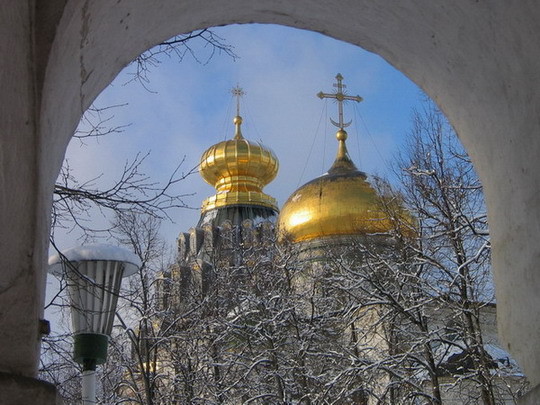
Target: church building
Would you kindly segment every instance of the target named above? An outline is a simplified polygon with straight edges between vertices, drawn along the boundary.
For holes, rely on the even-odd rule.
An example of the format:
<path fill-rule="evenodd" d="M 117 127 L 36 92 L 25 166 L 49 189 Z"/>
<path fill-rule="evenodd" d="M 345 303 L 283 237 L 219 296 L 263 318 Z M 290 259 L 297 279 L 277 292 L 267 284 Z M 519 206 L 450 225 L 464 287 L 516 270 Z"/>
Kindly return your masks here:
<path fill-rule="evenodd" d="M 452 315 L 444 298 L 419 296 L 414 285 L 405 281 L 411 274 L 405 256 L 414 250 L 414 241 L 404 248 L 403 239 L 417 239 L 415 220 L 398 199 L 389 197 L 368 181 L 368 176 L 356 167 L 347 150 L 347 128 L 351 123 L 344 120 L 343 102 L 362 102 L 362 97 L 347 95 L 342 76 L 338 73 L 335 93 L 319 93 L 318 97 L 337 100 L 338 121 L 330 120 L 337 128 L 337 153 L 333 163 L 326 173 L 308 182 L 293 192 L 280 210 L 275 199 L 262 190 L 278 175 L 279 161 L 272 149 L 243 137 L 240 111 L 241 88 L 232 90 L 237 99 L 234 137 L 211 146 L 201 156 L 199 171 L 204 180 L 216 188 L 216 194 L 203 200 L 199 222 L 194 227 L 178 235 L 178 264 L 162 275 L 158 290 L 160 308 L 169 314 L 160 327 L 197 335 L 197 342 L 182 348 L 181 363 L 169 368 L 171 374 L 193 377 L 177 387 L 180 403 L 329 404 L 513 404 L 515 388 L 524 382 L 514 363 L 496 344 L 495 304 L 482 305 L 479 327 L 484 335 L 480 350 L 452 328 Z M 386 299 L 376 303 L 374 297 L 381 297 L 381 285 L 387 286 Z M 476 358 L 481 358 L 482 373 L 476 373 Z M 388 266 L 389 260 L 399 264 Z"/>

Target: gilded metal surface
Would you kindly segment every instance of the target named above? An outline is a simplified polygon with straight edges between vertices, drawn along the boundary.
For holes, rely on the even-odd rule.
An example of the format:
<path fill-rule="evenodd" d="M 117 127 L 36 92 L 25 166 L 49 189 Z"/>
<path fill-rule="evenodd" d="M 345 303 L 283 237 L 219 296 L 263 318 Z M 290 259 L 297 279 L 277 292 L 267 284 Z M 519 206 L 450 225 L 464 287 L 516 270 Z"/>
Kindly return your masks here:
<path fill-rule="evenodd" d="M 293 242 L 304 241 L 329 236 L 383 233 L 391 229 L 392 224 L 379 209 L 378 197 L 374 190 L 366 180 L 366 175 L 356 170 L 349 175 L 328 173 L 306 184 L 293 193 L 283 207 L 279 216 L 278 226 L 281 237 L 290 237 Z"/>
<path fill-rule="evenodd" d="M 358 170 L 348 155 L 346 146 L 347 132 L 343 129 L 351 124 L 344 122 L 343 113 L 343 102 L 348 101 L 359 102 L 363 99 L 359 96 L 349 96 L 345 94 L 342 75 L 337 74 L 336 93 L 317 93 L 318 98 L 331 98 L 337 100 L 339 117 L 338 122 L 330 121 L 339 128 L 336 134 L 338 142 L 338 149 L 336 159 L 328 172 L 301 187 L 292 194 L 282 208 L 278 221 L 278 229 L 280 238 L 289 238 L 294 242 L 313 240 L 319 238 L 342 235 L 363 235 L 389 232 L 393 224 L 380 209 L 380 201 L 375 191 L 366 180 L 366 175 Z"/>
<path fill-rule="evenodd" d="M 200 165 L 200 173 L 204 180 L 216 188 L 216 194 L 203 201 L 202 212 L 223 206 L 238 204 L 257 205 L 266 206 L 277 210 L 276 200 L 262 191 L 263 187 L 274 179 L 277 174 L 279 166 L 278 160 L 272 150 L 260 144 L 253 143 L 243 138 L 241 131 L 242 118 L 237 115 L 233 121 L 236 127 L 234 139 L 221 142 L 211 147 L 202 154 Z"/>
<path fill-rule="evenodd" d="M 367 181 L 365 174 L 357 169 L 348 154 L 345 142 L 347 135 L 346 131 L 341 128 L 336 135 L 339 143 L 336 159 L 328 172 L 301 187 L 292 194 L 284 205 L 279 216 L 278 227 L 281 238 L 289 238 L 294 242 L 304 241 L 331 236 L 344 235 L 362 235 L 388 232 L 392 227 L 392 223 L 380 209 L 380 201 L 375 191 Z"/>
<path fill-rule="evenodd" d="M 336 76 L 337 81 L 334 85 L 337 89 L 336 93 L 328 93 L 320 92 L 316 95 L 322 99 L 327 98 L 331 98 L 336 100 L 338 104 L 338 114 L 339 118 L 337 123 L 331 119 L 330 120 L 332 124 L 341 129 L 348 127 L 352 121 L 345 123 L 343 119 L 343 101 L 353 101 L 360 102 L 364 99 L 359 96 L 350 96 L 346 94 L 344 90 L 347 86 L 342 83 L 343 77 L 339 72 Z"/>

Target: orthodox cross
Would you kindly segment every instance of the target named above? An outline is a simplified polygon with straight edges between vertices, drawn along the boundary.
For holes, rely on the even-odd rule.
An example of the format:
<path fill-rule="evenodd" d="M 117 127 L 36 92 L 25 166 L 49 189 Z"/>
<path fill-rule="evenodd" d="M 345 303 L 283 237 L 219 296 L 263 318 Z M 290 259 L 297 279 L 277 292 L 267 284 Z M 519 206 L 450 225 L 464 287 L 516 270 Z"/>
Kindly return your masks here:
<path fill-rule="evenodd" d="M 241 87 L 237 84 L 237 86 L 231 90 L 232 94 L 236 97 L 236 106 L 237 108 L 236 115 L 233 120 L 233 122 L 235 125 L 235 134 L 234 139 L 243 139 L 243 137 L 241 131 L 242 118 L 240 116 L 240 100 L 243 95 L 245 95 L 245 93 Z"/>
<path fill-rule="evenodd" d="M 237 86 L 231 90 L 232 94 L 236 97 L 236 103 L 237 111 L 236 115 L 239 116 L 240 114 L 240 98 L 246 94 L 241 87 L 237 84 Z"/>
<path fill-rule="evenodd" d="M 349 96 L 344 93 L 346 86 L 342 83 L 343 77 L 339 72 L 336 77 L 337 81 L 333 86 L 337 88 L 337 92 L 331 94 L 320 91 L 317 95 L 320 99 L 327 98 L 331 98 L 336 99 L 338 104 L 339 120 L 340 121 L 336 122 L 330 118 L 331 123 L 342 130 L 347 127 L 351 124 L 352 120 L 346 123 L 343 122 L 343 101 L 354 101 L 359 102 L 363 100 L 363 98 L 359 96 Z"/>

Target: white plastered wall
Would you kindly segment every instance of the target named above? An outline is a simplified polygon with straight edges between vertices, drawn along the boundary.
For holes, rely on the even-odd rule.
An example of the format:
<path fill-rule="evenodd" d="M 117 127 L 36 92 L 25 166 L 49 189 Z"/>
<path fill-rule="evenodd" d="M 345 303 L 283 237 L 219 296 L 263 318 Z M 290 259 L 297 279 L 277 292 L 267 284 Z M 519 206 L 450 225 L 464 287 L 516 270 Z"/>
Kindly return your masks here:
<path fill-rule="evenodd" d="M 18 244 L 29 242 L 33 255 L 29 264 L 23 266 L 25 250 L 17 245 L 14 259 L 0 258 L 1 269 L 14 268 L 0 277 L 2 283 L 9 274 L 30 274 L 33 282 L 28 285 L 28 293 L 38 298 L 28 304 L 30 309 L 42 300 L 43 281 L 39 276 L 45 264 L 48 216 L 52 186 L 61 164 L 66 146 L 83 111 L 124 66 L 139 53 L 174 34 L 215 25 L 256 22 L 281 24 L 318 31 L 363 47 L 380 55 L 419 85 L 438 103 L 454 126 L 471 156 L 485 188 L 493 245 L 493 264 L 496 284 L 501 338 L 535 385 L 540 382 L 540 352 L 537 342 L 540 336 L 540 272 L 538 266 L 540 251 L 540 166 L 538 159 L 540 148 L 540 47 L 540 3 L 533 0 L 401 0 L 291 0 L 163 0 L 159 1 L 135 0 L 69 0 L 49 0 L 64 8 L 47 60 L 45 80 L 31 82 L 43 92 L 41 100 L 30 92 L 25 100 L 34 101 L 37 130 L 24 128 L 23 117 L 14 117 L 19 130 L 30 137 L 19 162 L 1 161 L 5 176 L 0 178 L 2 191 L 17 190 L 17 196 L 34 191 L 27 211 L 2 198 L 0 202 L 3 223 L 12 227 L 1 231 L 0 241 L 6 241 L 10 232 L 16 232 Z M 0 332 L 0 370 L 8 371 L 18 367 L 15 360 L 6 355 L 5 341 L 16 340 L 17 334 Z M 28 332 L 32 326 L 11 316 L 0 313 L 1 326 Z M 16 150 L 22 140 L 2 132 L 0 156 Z M 7 177 L 19 166 L 29 169 L 28 186 Z M 14 212 L 34 215 L 37 220 L 30 222 Z M 0 248 L 4 257 L 13 246 L 1 244 Z M 0 291 L 0 307 L 4 307 L 8 296 Z M 3 103 L 13 97 L 15 90 L 1 96 Z M 22 105 L 11 109 L 16 113 L 33 106 Z M 34 322 L 40 310 L 27 310 Z M 25 358 L 35 363 L 36 350 Z M 31 75 L 21 74 L 21 81 L 31 81 Z M 6 37 L 0 37 L 0 45 L 6 42 Z M 34 66 L 26 61 L 23 66 Z"/>

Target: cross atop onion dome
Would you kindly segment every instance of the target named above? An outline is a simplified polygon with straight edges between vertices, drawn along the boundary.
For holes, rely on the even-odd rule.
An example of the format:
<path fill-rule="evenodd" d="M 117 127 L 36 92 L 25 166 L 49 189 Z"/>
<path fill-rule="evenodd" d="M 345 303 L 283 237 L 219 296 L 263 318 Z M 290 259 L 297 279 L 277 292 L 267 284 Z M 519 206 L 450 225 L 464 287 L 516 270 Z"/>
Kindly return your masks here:
<path fill-rule="evenodd" d="M 232 89 L 231 92 L 236 98 L 236 115 L 232 122 L 235 124 L 235 134 L 234 139 L 243 139 L 241 131 L 242 118 L 240 115 L 240 99 L 246 94 L 242 88 L 238 85 Z"/>
<path fill-rule="evenodd" d="M 212 146 L 202 154 L 199 170 L 205 181 L 216 188 L 216 194 L 208 198 L 203 202 L 202 209 L 203 213 L 209 210 L 225 206 L 242 205 L 253 205 L 267 207 L 277 210 L 277 204 L 274 198 L 262 192 L 263 187 L 274 179 L 277 174 L 279 163 L 272 150 L 259 143 L 254 143 L 244 138 L 241 131 L 242 118 L 240 114 L 240 98 L 246 93 L 238 86 L 231 91 L 237 99 L 237 110 L 233 122 L 236 128 L 234 138 L 219 143 Z"/>

